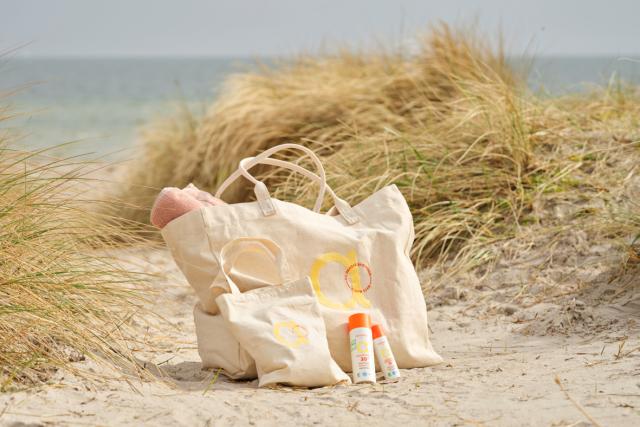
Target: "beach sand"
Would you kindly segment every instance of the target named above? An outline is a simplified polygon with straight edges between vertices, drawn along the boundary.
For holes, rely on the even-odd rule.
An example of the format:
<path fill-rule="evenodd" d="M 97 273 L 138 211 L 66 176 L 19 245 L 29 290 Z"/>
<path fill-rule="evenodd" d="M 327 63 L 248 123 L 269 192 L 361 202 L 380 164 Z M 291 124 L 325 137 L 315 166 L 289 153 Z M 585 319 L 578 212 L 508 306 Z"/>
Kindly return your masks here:
<path fill-rule="evenodd" d="M 613 248 L 604 246 L 580 252 L 579 246 L 587 244 L 574 236 L 554 247 L 557 252 L 572 253 L 576 260 L 562 260 L 562 267 L 541 263 L 551 255 L 548 250 L 513 251 L 514 241 L 500 245 L 501 257 L 492 267 L 443 278 L 430 269 L 422 272 L 423 281 L 435 284 L 428 297 L 433 344 L 446 360 L 441 366 L 403 371 L 400 382 L 331 387 L 311 390 L 284 388 L 274 390 L 257 388 L 257 381 L 234 382 L 200 367 L 191 312 L 195 297 L 166 251 L 146 249 L 122 254 L 128 259 L 138 259 L 140 270 L 168 273 L 154 281 L 156 292 L 149 304 L 164 320 L 152 317 L 136 319 L 141 341 L 134 344 L 136 359 L 159 379 L 144 382 L 133 376 L 117 379 L 99 378 L 111 370 L 88 359 L 77 364 L 97 377 L 90 380 L 60 370 L 52 376 L 46 386 L 0 395 L 0 425 L 13 426 L 79 425 L 325 425 L 609 425 L 640 425 L 640 341 L 638 333 L 639 298 L 632 291 L 634 275 L 619 272 L 620 256 Z M 590 259 L 588 266 L 575 268 Z M 581 282 L 580 290 L 571 288 Z"/>

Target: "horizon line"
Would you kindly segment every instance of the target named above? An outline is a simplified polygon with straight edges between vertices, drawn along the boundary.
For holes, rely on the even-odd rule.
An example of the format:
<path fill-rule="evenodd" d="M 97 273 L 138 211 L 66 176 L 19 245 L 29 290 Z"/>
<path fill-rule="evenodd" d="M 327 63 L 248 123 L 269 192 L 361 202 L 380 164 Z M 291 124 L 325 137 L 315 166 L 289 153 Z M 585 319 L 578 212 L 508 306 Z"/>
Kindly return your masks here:
<path fill-rule="evenodd" d="M 279 59 L 294 58 L 298 56 L 309 56 L 305 53 L 299 54 L 260 55 L 258 54 L 128 54 L 124 53 L 120 54 L 67 54 L 69 53 L 57 54 L 25 53 L 18 51 L 14 51 L 13 53 L 0 55 L 0 60 L 4 55 L 4 58 L 25 59 L 233 59 L 246 60 Z M 504 54 L 507 59 L 518 58 L 534 59 L 539 58 L 614 58 L 640 61 L 640 53 L 595 53 L 591 54 L 579 53 L 551 53 L 547 54 Z M 327 53 L 321 53 L 317 56 L 325 56 Z"/>

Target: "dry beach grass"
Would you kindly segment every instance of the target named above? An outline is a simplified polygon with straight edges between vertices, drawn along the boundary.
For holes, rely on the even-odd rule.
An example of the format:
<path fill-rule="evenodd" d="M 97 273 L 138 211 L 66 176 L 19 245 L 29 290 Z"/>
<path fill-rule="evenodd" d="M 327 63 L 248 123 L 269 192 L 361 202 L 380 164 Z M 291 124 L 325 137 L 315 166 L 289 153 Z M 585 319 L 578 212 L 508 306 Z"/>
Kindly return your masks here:
<path fill-rule="evenodd" d="M 142 295 L 138 291 L 146 279 L 144 275 L 124 268 L 108 252 L 119 245 L 104 236 L 116 236 L 118 241 L 132 243 L 138 238 L 110 216 L 98 214 L 97 207 L 105 203 L 92 199 L 96 192 L 96 182 L 88 178 L 88 174 L 100 166 L 81 158 L 53 159 L 44 152 L 22 152 L 9 148 L 11 134 L 0 135 L 0 392 L 19 384 L 26 385 L 45 381 L 60 366 L 73 369 L 73 362 L 89 357 L 119 366 L 135 367 L 130 350 L 129 318 L 143 305 Z M 9 110 L 3 110 L 1 120 L 10 119 Z"/>
<path fill-rule="evenodd" d="M 190 182 L 212 191 L 237 165 L 238 160 L 285 141 L 303 143 L 316 149 L 324 158 L 331 184 L 339 195 L 354 203 L 389 182 L 398 185 L 411 205 L 418 237 L 412 255 L 421 265 L 456 258 L 456 265 L 464 269 L 486 261 L 486 244 L 514 236 L 521 225 L 539 221 L 534 208 L 544 195 L 606 190 L 622 171 L 607 170 L 606 159 L 638 152 L 637 124 L 640 101 L 637 89 L 613 86 L 582 96 L 551 98 L 528 93 L 522 77 L 508 65 L 502 52 L 471 33 L 442 25 L 423 38 L 420 53 L 413 55 L 391 52 L 372 54 L 344 53 L 314 57 L 305 57 L 257 72 L 234 75 L 227 81 L 218 99 L 202 118 L 184 114 L 148 127 L 142 137 L 140 161 L 130 168 L 128 181 L 133 184 L 120 195 L 124 201 L 139 201 L 147 207 L 161 186 L 182 186 Z M 257 173 L 270 179 L 277 196 L 307 202 L 314 197 L 314 185 L 286 172 L 263 169 Z M 246 187 L 236 186 L 225 196 L 233 202 L 250 197 Z M 144 209 L 126 209 L 123 216 L 145 222 L 149 213 Z M 607 147 L 592 143 L 595 135 L 605 135 Z"/>
<path fill-rule="evenodd" d="M 142 138 L 143 152 L 139 166 L 132 169 L 131 181 L 135 184 L 131 194 L 140 197 L 140 186 L 148 186 L 147 192 L 152 193 L 164 182 L 171 181 L 178 183 L 192 181 L 211 190 L 236 167 L 239 159 L 280 143 L 289 141 L 331 144 L 349 143 L 355 130 L 364 135 L 377 134 L 385 128 L 403 129 L 419 127 L 427 118 L 431 119 L 433 106 L 457 96 L 457 90 L 449 76 L 452 70 L 462 70 L 463 77 L 476 80 L 482 72 L 509 82 L 513 78 L 499 56 L 494 56 L 487 47 L 454 34 L 445 28 L 426 42 L 424 54 L 413 60 L 399 53 L 367 55 L 346 52 L 336 55 L 321 57 L 302 57 L 273 68 L 264 68 L 262 72 L 234 75 L 227 81 L 218 99 L 203 118 L 195 118 L 185 114 L 147 129 Z M 246 196 L 244 189 L 236 189 L 236 193 L 227 195 L 233 200 Z M 158 166 L 150 170 L 141 166 L 149 161 Z"/>

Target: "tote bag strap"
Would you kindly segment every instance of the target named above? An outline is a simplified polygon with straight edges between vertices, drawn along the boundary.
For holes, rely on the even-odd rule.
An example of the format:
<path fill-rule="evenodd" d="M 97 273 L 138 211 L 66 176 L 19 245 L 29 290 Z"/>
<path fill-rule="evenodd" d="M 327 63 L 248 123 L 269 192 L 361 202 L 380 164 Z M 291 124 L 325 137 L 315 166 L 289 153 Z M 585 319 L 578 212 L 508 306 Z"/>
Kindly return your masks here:
<path fill-rule="evenodd" d="M 358 216 L 347 202 L 337 196 L 333 190 L 327 185 L 326 180 L 325 172 L 320 161 L 314 152 L 306 147 L 296 144 L 284 144 L 273 147 L 255 157 L 251 157 L 241 160 L 238 170 L 229 176 L 218 189 L 216 193 L 216 197 L 220 198 L 223 192 L 242 175 L 247 179 L 255 184 L 254 191 L 259 204 L 265 216 L 267 216 L 275 214 L 275 209 L 268 190 L 265 184 L 257 179 L 247 171 L 255 166 L 260 164 L 276 166 L 292 170 L 305 176 L 318 183 L 320 187 L 320 190 L 313 209 L 315 212 L 319 212 L 323 202 L 325 193 L 328 192 L 332 198 L 336 208 L 348 224 L 353 224 L 359 221 Z M 318 169 L 319 176 L 302 167 L 294 163 L 269 157 L 275 153 L 287 149 L 298 149 L 306 153 L 311 157 Z"/>
<path fill-rule="evenodd" d="M 350 225 L 359 221 L 358 217 L 351 206 L 344 200 L 338 197 L 335 193 L 329 186 L 325 184 L 325 188 L 332 198 L 335 207 L 345 220 Z M 317 182 L 321 182 L 321 178 L 296 164 L 282 160 L 269 158 L 263 160 L 261 164 L 277 166 L 290 169 L 300 173 Z M 275 211 L 268 191 L 262 182 L 258 182 L 263 186 L 258 185 L 256 188 L 256 196 L 261 197 L 263 202 L 266 204 L 266 208 Z M 251 176 L 244 167 L 243 163 L 250 161 L 252 157 L 241 160 L 239 168 L 244 176 Z M 316 211 L 318 213 L 321 206 L 322 199 L 319 199 L 319 205 Z"/>
<path fill-rule="evenodd" d="M 259 164 L 275 164 L 266 162 L 271 156 L 277 152 L 292 149 L 296 149 L 302 151 L 310 157 L 314 163 L 319 174 L 319 192 L 313 210 L 319 213 L 325 195 L 326 187 L 326 178 L 323 166 L 316 154 L 308 148 L 297 144 L 288 143 L 275 146 L 265 151 L 254 157 L 251 157 L 241 160 L 239 168 L 226 179 L 219 187 L 215 195 L 217 198 L 221 198 L 222 193 L 234 182 L 242 175 L 254 184 L 257 197 L 259 202 L 265 191 L 264 184 L 247 172 L 247 169 Z M 285 166 L 281 163 L 277 165 L 279 166 L 294 170 L 308 176 L 311 172 L 299 166 L 287 161 Z M 260 196 L 257 195 L 260 191 Z"/>

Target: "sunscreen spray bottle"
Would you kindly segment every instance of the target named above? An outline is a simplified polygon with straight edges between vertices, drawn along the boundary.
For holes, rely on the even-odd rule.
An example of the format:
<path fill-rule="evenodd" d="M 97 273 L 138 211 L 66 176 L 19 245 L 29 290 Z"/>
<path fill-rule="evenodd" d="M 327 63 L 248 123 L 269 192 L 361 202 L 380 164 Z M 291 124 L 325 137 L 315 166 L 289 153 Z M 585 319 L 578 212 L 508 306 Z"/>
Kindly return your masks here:
<path fill-rule="evenodd" d="M 401 376 L 387 338 L 384 334 L 380 325 L 374 325 L 370 328 L 372 329 L 373 344 L 376 358 L 381 369 L 384 375 L 385 379 L 390 380 L 397 379 Z"/>
<path fill-rule="evenodd" d="M 375 365 L 372 334 L 369 315 L 365 313 L 359 313 L 349 316 L 349 333 L 353 378 L 353 383 L 376 383 L 376 378 Z"/>

